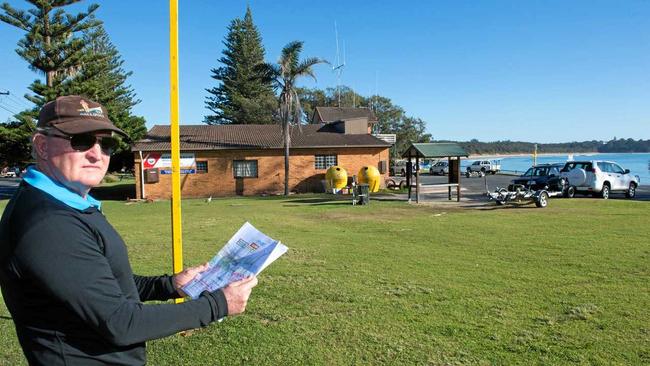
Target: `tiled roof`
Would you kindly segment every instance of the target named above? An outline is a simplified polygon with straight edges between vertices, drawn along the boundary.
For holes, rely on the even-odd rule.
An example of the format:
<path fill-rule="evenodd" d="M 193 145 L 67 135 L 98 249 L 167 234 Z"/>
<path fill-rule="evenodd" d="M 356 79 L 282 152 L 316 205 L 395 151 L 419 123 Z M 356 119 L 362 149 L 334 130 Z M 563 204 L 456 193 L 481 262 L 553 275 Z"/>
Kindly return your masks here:
<path fill-rule="evenodd" d="M 321 118 L 319 122 L 324 122 L 324 123 L 356 118 L 367 117 L 370 123 L 377 122 L 377 118 L 373 112 L 373 111 L 367 108 L 331 107 L 316 107 L 314 116 L 313 118 L 314 122 L 318 121 L 316 117 L 317 115 Z"/>
<path fill-rule="evenodd" d="M 181 150 L 253 149 L 276 149 L 283 148 L 282 129 L 280 125 L 180 125 Z M 293 127 L 291 133 L 291 148 L 340 147 L 391 147 L 389 144 L 369 134 L 344 134 L 336 131 L 333 125 L 322 124 L 303 125 L 301 129 Z M 170 125 L 155 125 L 144 138 L 135 142 L 132 147 L 131 151 L 171 151 L 170 134 Z"/>

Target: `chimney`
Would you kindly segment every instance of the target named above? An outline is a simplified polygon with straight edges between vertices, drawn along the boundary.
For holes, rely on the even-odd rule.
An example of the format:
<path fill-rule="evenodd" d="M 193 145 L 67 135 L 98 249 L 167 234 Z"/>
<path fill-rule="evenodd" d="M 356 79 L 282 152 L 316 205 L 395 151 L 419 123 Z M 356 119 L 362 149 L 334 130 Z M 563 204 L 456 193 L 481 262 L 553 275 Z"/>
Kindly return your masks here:
<path fill-rule="evenodd" d="M 367 117 L 361 117 L 348 119 L 342 121 L 343 127 L 344 125 L 343 132 L 346 134 L 368 134 L 369 132 L 368 127 L 369 125 Z"/>

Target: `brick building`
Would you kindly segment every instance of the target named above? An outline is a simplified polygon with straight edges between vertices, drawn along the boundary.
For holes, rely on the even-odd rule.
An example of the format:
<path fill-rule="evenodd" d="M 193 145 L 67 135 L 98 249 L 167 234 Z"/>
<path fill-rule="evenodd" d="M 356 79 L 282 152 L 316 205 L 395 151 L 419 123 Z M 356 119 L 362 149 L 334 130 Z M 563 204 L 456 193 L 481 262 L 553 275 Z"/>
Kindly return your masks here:
<path fill-rule="evenodd" d="M 276 194 L 284 192 L 284 154 L 281 125 L 180 125 L 181 172 L 181 192 L 184 197 L 227 196 L 242 195 Z M 361 167 L 369 165 L 377 167 L 384 178 L 388 178 L 389 144 L 369 134 L 372 123 L 366 118 L 354 118 L 323 124 L 312 124 L 293 128 L 291 134 L 289 191 L 301 192 L 324 192 L 323 180 L 327 168 L 332 165 L 342 166 L 350 176 L 357 173 Z M 157 125 L 150 130 L 145 138 L 134 143 L 131 149 L 135 158 L 137 197 L 156 199 L 171 197 L 170 127 Z"/>

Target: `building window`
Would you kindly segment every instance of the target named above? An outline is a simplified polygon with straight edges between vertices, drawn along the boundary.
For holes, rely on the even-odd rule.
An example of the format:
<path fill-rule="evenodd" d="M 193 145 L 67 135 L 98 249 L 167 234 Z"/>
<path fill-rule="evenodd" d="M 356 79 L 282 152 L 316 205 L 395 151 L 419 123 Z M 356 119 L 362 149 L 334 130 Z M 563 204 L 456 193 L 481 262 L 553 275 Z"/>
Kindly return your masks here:
<path fill-rule="evenodd" d="M 234 178 L 243 178 L 247 177 L 258 178 L 258 160 L 234 160 L 233 162 Z"/>
<path fill-rule="evenodd" d="M 208 171 L 208 162 L 206 161 L 196 161 L 196 173 L 207 173 Z"/>
<path fill-rule="evenodd" d="M 330 166 L 334 166 L 337 165 L 337 155 L 315 155 L 315 169 L 326 169 L 330 167 Z"/>

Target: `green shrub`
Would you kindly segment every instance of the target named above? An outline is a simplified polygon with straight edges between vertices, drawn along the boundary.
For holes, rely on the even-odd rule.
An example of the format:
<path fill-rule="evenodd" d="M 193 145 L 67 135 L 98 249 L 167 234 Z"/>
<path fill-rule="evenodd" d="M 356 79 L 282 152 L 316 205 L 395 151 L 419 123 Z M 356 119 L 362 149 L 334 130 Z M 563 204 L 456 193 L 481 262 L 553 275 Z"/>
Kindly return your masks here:
<path fill-rule="evenodd" d="M 114 183 L 120 180 L 119 179 L 119 178 L 114 175 L 110 174 L 106 174 L 102 181 L 104 183 Z"/>

